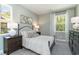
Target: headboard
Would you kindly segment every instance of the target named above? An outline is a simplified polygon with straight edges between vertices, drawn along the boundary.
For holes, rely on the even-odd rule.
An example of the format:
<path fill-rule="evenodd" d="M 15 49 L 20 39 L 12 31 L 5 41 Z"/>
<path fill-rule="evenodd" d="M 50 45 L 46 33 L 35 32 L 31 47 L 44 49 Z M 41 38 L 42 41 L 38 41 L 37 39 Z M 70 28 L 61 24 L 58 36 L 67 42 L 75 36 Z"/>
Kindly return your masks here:
<path fill-rule="evenodd" d="M 33 26 L 30 24 L 18 24 L 18 35 L 19 35 L 21 31 L 29 31 L 33 30 Z"/>

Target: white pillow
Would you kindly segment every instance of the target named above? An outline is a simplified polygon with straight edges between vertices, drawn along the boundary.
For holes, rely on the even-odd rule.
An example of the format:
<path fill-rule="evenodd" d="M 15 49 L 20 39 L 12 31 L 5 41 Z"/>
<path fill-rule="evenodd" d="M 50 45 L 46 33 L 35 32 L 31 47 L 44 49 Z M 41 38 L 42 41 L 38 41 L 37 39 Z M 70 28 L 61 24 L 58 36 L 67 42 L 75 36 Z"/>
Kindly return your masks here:
<path fill-rule="evenodd" d="M 34 36 L 32 37 L 36 37 L 40 35 L 36 33 L 32 35 Z"/>
<path fill-rule="evenodd" d="M 25 38 L 29 37 L 28 36 L 26 32 L 27 31 L 21 31 L 21 35 Z"/>
<path fill-rule="evenodd" d="M 22 31 L 21 33 L 23 37 L 28 38 L 37 37 L 39 35 L 33 30 L 31 31 Z"/>
<path fill-rule="evenodd" d="M 36 33 L 37 32 L 33 30 L 31 31 L 26 32 L 28 33 L 28 38 L 38 37 L 37 36 L 39 35 Z"/>
<path fill-rule="evenodd" d="M 28 31 L 27 34 L 28 34 L 28 38 L 32 38 L 33 37 L 33 33 L 35 32 L 32 31 Z"/>

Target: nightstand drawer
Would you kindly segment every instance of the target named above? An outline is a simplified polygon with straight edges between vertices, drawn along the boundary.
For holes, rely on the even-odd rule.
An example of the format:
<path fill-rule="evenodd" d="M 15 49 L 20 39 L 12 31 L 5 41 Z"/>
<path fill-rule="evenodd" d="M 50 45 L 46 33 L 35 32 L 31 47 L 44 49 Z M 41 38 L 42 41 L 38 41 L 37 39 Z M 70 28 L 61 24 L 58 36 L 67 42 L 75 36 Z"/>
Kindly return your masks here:
<path fill-rule="evenodd" d="M 22 36 L 13 36 L 15 37 L 8 38 L 4 38 L 4 53 L 5 51 L 8 55 L 9 54 L 21 48 L 22 48 Z"/>

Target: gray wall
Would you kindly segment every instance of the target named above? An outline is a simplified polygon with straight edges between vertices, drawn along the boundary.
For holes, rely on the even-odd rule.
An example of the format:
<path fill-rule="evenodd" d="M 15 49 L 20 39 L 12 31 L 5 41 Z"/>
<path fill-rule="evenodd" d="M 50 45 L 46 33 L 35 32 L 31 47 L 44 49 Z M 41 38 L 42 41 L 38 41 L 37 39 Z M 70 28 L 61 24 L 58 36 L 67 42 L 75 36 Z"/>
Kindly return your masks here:
<path fill-rule="evenodd" d="M 39 16 L 39 20 L 40 30 L 42 35 L 50 35 L 50 14 L 47 14 Z"/>
<path fill-rule="evenodd" d="M 76 16 L 79 16 L 79 3 L 76 7 Z"/>

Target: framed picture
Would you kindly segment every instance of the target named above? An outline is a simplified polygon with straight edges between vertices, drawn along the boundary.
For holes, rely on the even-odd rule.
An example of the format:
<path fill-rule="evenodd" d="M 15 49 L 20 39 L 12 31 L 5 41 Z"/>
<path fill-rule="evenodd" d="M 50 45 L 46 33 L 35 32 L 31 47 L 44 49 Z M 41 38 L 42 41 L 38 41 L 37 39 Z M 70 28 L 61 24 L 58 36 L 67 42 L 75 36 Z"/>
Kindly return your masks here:
<path fill-rule="evenodd" d="M 20 15 L 20 23 L 23 24 L 32 24 L 32 18 L 31 17 L 23 16 L 25 15 Z"/>

